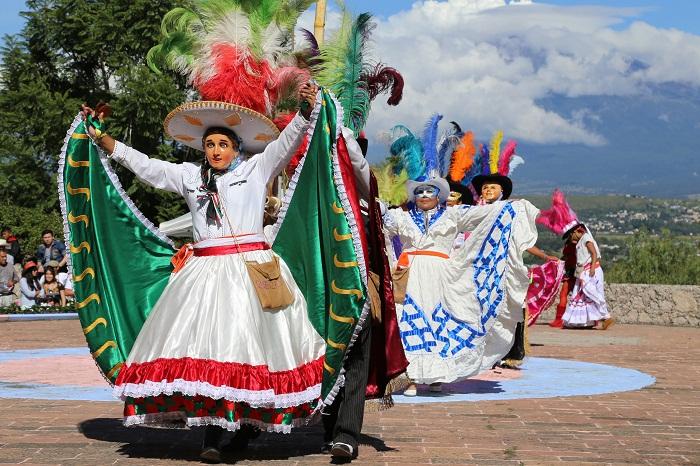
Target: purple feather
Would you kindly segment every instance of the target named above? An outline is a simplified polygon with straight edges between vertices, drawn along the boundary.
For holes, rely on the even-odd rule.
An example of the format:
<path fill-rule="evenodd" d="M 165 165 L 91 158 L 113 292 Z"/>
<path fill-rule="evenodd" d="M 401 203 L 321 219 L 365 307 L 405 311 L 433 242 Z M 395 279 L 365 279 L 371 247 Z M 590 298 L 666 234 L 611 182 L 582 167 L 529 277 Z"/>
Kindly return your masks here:
<path fill-rule="evenodd" d="M 299 28 L 301 32 L 309 46 L 308 49 L 311 57 L 317 57 L 320 53 L 320 48 L 317 40 L 314 34 L 310 31 L 304 28 Z"/>
<path fill-rule="evenodd" d="M 489 157 L 490 157 L 488 145 L 484 144 L 482 146 L 481 152 L 482 174 L 484 175 L 488 175 L 490 174 L 490 170 Z"/>

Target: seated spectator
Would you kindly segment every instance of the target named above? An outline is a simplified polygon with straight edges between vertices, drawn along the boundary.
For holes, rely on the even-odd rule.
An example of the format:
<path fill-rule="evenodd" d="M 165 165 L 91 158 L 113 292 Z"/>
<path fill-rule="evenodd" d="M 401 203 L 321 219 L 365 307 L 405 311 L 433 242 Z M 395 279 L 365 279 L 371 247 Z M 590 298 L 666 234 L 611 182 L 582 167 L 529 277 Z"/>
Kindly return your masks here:
<path fill-rule="evenodd" d="M 0 238 L 0 251 L 4 251 L 7 253 L 6 258 L 7 262 L 12 265 L 14 265 L 14 258 L 9 252 L 9 245 L 5 239 L 4 238 Z"/>
<path fill-rule="evenodd" d="M 13 289 L 15 285 L 20 279 L 19 275 L 13 265 L 8 261 L 12 258 L 5 249 L 0 249 L 0 307 L 6 307 L 15 303 L 15 296 L 13 292 Z"/>
<path fill-rule="evenodd" d="M 73 300 L 74 296 L 72 277 L 68 272 L 67 264 L 60 268 L 58 261 L 51 261 L 46 265 L 49 267 L 53 267 L 57 272 L 57 278 L 58 282 L 62 285 L 64 289 L 64 293 L 67 301 Z"/>
<path fill-rule="evenodd" d="M 66 306 L 66 299 L 63 285 L 58 282 L 56 271 L 53 266 L 47 266 L 44 273 L 41 295 L 41 304 L 48 306 Z"/>
<path fill-rule="evenodd" d="M 38 275 L 37 263 L 30 261 L 24 265 L 22 277 L 20 281 L 21 296 L 20 297 L 20 305 L 22 309 L 28 309 L 37 304 L 37 298 L 40 298 L 42 290 Z"/>
<path fill-rule="evenodd" d="M 48 262 L 52 260 L 55 260 L 59 262 L 59 267 L 61 267 L 67 263 L 66 246 L 60 241 L 55 239 L 53 231 L 49 229 L 42 231 L 42 242 L 37 249 L 36 256 L 42 266 L 47 266 Z"/>
<path fill-rule="evenodd" d="M 9 255 L 13 258 L 13 262 L 16 264 L 21 264 L 22 260 L 22 255 L 18 239 L 14 236 L 10 227 L 4 226 L 0 231 L 0 237 L 7 242 Z"/>

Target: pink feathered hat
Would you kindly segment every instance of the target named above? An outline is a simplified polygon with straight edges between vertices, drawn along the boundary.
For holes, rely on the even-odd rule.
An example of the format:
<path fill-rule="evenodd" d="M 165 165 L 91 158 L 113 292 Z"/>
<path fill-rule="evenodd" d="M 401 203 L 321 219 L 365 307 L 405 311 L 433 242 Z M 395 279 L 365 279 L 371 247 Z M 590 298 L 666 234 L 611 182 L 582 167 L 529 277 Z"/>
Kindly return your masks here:
<path fill-rule="evenodd" d="M 559 189 L 555 189 L 552 196 L 552 208 L 541 211 L 536 222 L 546 227 L 555 233 L 565 239 L 576 227 L 583 225 L 578 219 L 576 214 L 567 202 L 563 193 Z"/>

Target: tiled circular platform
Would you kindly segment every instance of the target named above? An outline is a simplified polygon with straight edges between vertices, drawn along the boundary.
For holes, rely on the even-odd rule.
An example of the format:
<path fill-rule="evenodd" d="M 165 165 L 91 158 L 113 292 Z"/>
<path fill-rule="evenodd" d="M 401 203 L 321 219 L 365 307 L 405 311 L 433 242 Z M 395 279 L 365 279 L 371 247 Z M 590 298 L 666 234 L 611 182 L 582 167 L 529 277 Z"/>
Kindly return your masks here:
<path fill-rule="evenodd" d="M 527 359 L 521 370 L 496 370 L 462 382 L 444 385 L 442 394 L 429 393 L 425 387 L 420 387 L 418 397 L 395 396 L 396 403 L 420 403 L 465 402 L 530 398 L 544 398 L 612 393 L 636 390 L 655 383 L 655 378 L 639 371 L 607 365 L 560 359 L 531 357 Z M 13 398 L 63 400 L 114 401 L 110 388 L 100 375 L 85 347 L 0 351 L 0 398 Z"/>

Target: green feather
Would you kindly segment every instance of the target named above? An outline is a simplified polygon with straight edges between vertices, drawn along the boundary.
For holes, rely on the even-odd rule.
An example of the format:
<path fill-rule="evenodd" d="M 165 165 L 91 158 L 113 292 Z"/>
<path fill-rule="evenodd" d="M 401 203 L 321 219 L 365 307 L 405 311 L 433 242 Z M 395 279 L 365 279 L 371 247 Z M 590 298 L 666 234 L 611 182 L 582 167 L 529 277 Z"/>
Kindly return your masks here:
<path fill-rule="evenodd" d="M 300 15 L 312 5 L 316 3 L 316 0 L 283 0 L 275 16 L 275 20 L 283 30 L 293 33 Z"/>
<path fill-rule="evenodd" d="M 332 90 L 335 94 L 344 110 L 344 124 L 355 132 L 356 137 L 366 124 L 370 108 L 370 99 L 365 83 L 361 78 L 363 72 L 368 71 L 369 64 L 365 60 L 365 55 L 371 32 L 374 27 L 370 14 L 364 12 L 353 22 L 346 9 L 343 13 L 342 24 L 336 35 L 321 48 L 320 64 L 314 68 L 318 82 Z"/>
<path fill-rule="evenodd" d="M 151 48 L 148 53 L 146 59 L 148 65 L 155 73 L 160 73 L 162 69 L 168 69 L 181 72 L 187 72 L 194 59 L 193 51 L 195 46 L 193 37 L 183 32 L 176 31 L 171 33 L 161 41 L 161 43 Z"/>

